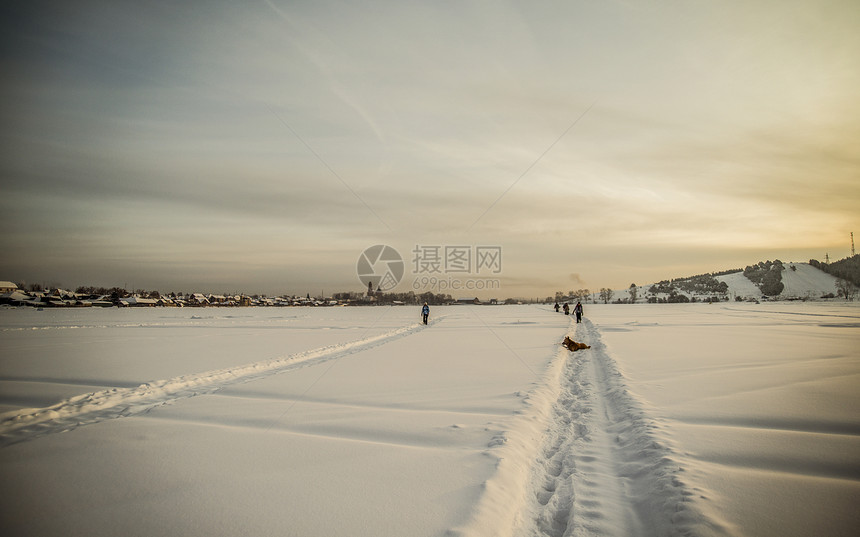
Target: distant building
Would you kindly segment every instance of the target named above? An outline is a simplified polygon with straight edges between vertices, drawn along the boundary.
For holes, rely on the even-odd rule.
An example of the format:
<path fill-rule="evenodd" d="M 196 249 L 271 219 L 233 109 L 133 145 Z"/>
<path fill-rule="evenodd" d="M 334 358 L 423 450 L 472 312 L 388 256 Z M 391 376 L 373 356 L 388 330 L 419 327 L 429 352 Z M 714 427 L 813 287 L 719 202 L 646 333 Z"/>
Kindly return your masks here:
<path fill-rule="evenodd" d="M 120 300 L 123 305 L 133 307 L 153 307 L 158 305 L 158 300 L 149 298 L 145 298 L 136 296 L 132 296 Z"/>
<path fill-rule="evenodd" d="M 0 304 L 4 304 L 19 305 L 27 303 L 33 299 L 31 297 L 19 291 L 13 291 L 0 294 Z"/>
<path fill-rule="evenodd" d="M 189 298 L 188 303 L 189 305 L 198 306 L 205 306 L 209 305 L 209 301 L 203 294 L 199 293 L 195 293 Z"/>
<path fill-rule="evenodd" d="M 470 304 L 481 304 L 481 301 L 476 297 L 472 298 L 460 298 L 456 300 L 455 304 L 463 305 Z"/>
<path fill-rule="evenodd" d="M 17 285 L 15 283 L 8 281 L 0 281 L 0 294 L 12 293 L 19 290 Z"/>

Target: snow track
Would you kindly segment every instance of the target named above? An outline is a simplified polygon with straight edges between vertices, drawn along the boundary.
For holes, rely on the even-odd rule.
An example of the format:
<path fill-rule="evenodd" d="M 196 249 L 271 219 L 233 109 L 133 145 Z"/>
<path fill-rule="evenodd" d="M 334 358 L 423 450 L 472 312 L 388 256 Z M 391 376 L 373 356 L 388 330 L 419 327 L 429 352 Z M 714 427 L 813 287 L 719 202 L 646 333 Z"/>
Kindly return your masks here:
<path fill-rule="evenodd" d="M 591 343 L 593 349 L 571 353 L 563 370 L 558 400 L 553 405 L 553 412 L 542 450 L 533 470 L 530 485 L 532 499 L 527 509 L 535 514 L 526 518 L 522 534 L 555 537 L 570 535 L 643 535 L 643 529 L 631 505 L 625 501 L 624 480 L 619 474 L 617 458 L 614 454 L 613 437 L 608 426 L 612 421 L 605 394 L 601 393 L 608 376 L 600 365 L 605 359 L 605 353 L 596 359 L 594 355 L 599 353 L 593 328 L 588 321 L 575 327 L 574 340 Z"/>
<path fill-rule="evenodd" d="M 25 409 L 0 414 L 0 447 L 32 439 L 48 434 L 68 431 L 79 426 L 147 412 L 154 408 L 181 399 L 214 392 L 226 386 L 267 377 L 295 369 L 339 358 L 385 344 L 423 329 L 425 325 L 416 323 L 377 335 L 363 338 L 350 342 L 318 348 L 286 356 L 218 370 L 148 382 L 132 388 L 115 388 L 84 394 L 67 399 L 49 407 Z"/>
<path fill-rule="evenodd" d="M 485 484 L 486 493 L 471 522 L 451 535 L 533 537 L 721 535 L 725 532 L 696 508 L 692 498 L 697 493 L 683 480 L 684 470 L 673 450 L 659 438 L 659 426 L 642 411 L 641 406 L 627 390 L 623 377 L 602 342 L 598 330 L 587 320 L 573 326 L 572 339 L 591 345 L 591 349 L 570 352 L 564 349 L 551 361 L 545 381 L 527 397 L 528 410 L 514 420 L 512 429 L 498 436 L 504 441 L 491 443 L 488 454 L 499 457 L 497 475 Z"/>

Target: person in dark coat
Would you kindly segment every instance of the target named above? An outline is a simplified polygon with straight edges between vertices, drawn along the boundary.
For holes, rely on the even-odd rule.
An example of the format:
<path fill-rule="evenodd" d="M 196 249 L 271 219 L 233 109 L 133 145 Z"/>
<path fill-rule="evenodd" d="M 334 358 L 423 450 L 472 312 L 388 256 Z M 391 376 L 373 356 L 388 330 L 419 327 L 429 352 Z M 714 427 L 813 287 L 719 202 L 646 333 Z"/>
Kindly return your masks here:
<path fill-rule="evenodd" d="M 555 311 L 558 312 L 559 312 L 560 308 L 559 304 L 556 302 L 554 306 Z"/>
<path fill-rule="evenodd" d="M 565 315 L 569 315 L 570 311 L 569 304 L 567 303 L 565 303 L 563 307 L 563 310 Z"/>
<path fill-rule="evenodd" d="M 583 308 L 582 304 L 578 301 L 573 311 L 576 316 L 576 323 L 580 323 L 582 318 L 583 312 Z"/>
<path fill-rule="evenodd" d="M 423 322 L 425 325 L 428 324 L 429 310 L 430 312 L 429 307 L 427 303 L 425 302 L 423 306 L 422 311 Z"/>

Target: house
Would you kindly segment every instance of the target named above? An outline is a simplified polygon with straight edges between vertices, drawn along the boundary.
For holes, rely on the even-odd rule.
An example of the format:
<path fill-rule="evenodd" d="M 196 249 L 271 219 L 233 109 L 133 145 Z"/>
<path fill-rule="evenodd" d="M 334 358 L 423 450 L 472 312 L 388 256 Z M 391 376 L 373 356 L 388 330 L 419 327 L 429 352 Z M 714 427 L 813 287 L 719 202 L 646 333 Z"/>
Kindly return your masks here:
<path fill-rule="evenodd" d="M 138 297 L 136 296 L 132 296 L 120 300 L 125 306 L 138 307 L 155 307 L 159 302 L 155 299 Z"/>
<path fill-rule="evenodd" d="M 109 295 L 103 295 L 91 299 L 90 301 L 93 307 L 110 307 L 115 306 Z"/>
<path fill-rule="evenodd" d="M 15 283 L 9 281 L 0 281 L 0 294 L 12 293 L 20 290 Z"/>
<path fill-rule="evenodd" d="M 476 297 L 472 298 L 460 298 L 455 301 L 454 304 L 462 305 L 469 304 L 477 304 L 475 305 L 481 304 L 481 301 Z"/>
<path fill-rule="evenodd" d="M 205 306 L 209 305 L 209 301 L 203 294 L 199 293 L 194 293 L 188 300 L 188 304 L 194 306 Z"/>
<path fill-rule="evenodd" d="M 21 305 L 27 303 L 31 300 L 31 297 L 17 290 L 0 294 L 0 304 Z"/>
<path fill-rule="evenodd" d="M 52 300 L 69 301 L 73 301 L 78 299 L 79 295 L 71 291 L 64 290 L 59 288 L 55 288 L 46 295 Z"/>

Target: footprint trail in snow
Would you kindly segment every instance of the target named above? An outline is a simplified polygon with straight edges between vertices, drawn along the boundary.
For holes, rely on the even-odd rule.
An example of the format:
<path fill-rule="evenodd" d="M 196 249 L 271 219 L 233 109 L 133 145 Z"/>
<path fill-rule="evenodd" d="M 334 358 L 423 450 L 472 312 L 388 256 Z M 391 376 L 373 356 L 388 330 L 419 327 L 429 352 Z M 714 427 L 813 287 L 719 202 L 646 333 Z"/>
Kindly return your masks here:
<path fill-rule="evenodd" d="M 512 534 L 519 537 L 623 536 L 718 535 L 723 532 L 694 508 L 689 499 L 694 494 L 682 479 L 683 470 L 671 448 L 658 440 L 654 433 L 656 426 L 626 389 L 623 378 L 601 340 L 599 330 L 586 318 L 581 324 L 574 324 L 573 339 L 591 345 L 591 349 L 572 352 L 565 350 L 556 399 L 553 404 L 542 445 L 532 463 L 523 508 Z"/>

